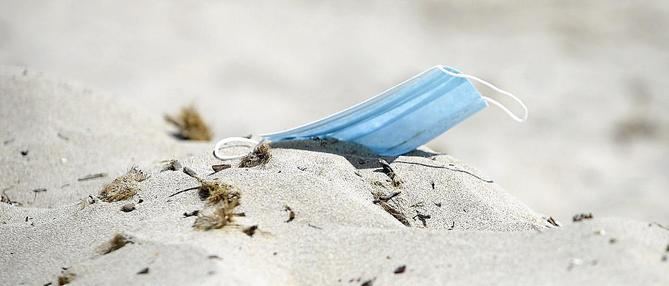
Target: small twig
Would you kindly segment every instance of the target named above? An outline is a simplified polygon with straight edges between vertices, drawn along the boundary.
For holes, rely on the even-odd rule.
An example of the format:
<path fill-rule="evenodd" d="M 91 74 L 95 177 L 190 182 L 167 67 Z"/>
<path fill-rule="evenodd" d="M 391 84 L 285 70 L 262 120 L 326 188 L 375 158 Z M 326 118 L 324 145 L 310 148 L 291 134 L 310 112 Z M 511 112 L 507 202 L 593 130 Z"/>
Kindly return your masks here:
<path fill-rule="evenodd" d="M 423 167 L 438 168 L 445 169 L 453 171 L 458 172 L 464 173 L 469 175 L 486 183 L 494 183 L 494 181 L 492 180 L 485 179 L 479 176 L 468 171 L 462 169 L 454 168 L 454 165 L 444 166 L 438 166 L 420 163 L 416 162 L 394 161 L 394 163 L 400 163 L 407 164 L 425 166 Z"/>
<path fill-rule="evenodd" d="M 46 192 L 48 190 L 45 188 L 38 188 L 33 190 L 34 193 L 33 204 L 35 201 L 38 193 Z"/>
<path fill-rule="evenodd" d="M 310 227 L 317 229 L 322 230 L 323 228 L 312 224 L 310 223 L 306 224 Z"/>
<path fill-rule="evenodd" d="M 419 208 L 424 207 L 424 203 L 425 202 L 422 201 L 418 202 L 414 204 L 409 206 L 410 207 L 415 208 Z"/>
<path fill-rule="evenodd" d="M 417 213 L 413 218 L 415 221 L 417 217 L 420 221 L 421 221 L 424 227 L 427 227 L 426 220 L 431 218 L 431 215 L 425 215 L 417 211 L 415 212 Z"/>
<path fill-rule="evenodd" d="M 547 222 L 556 227 L 557 227 L 561 226 L 557 223 L 553 217 L 549 217 L 547 220 Z"/>
<path fill-rule="evenodd" d="M 93 174 L 87 175 L 78 179 L 78 181 L 84 181 L 101 178 L 105 177 L 108 175 L 105 173 L 95 173 L 97 174 Z"/>
<path fill-rule="evenodd" d="M 221 171 L 232 167 L 231 166 L 230 164 L 218 164 L 216 165 L 212 165 L 211 167 L 213 171 L 213 172 L 208 175 L 211 175 L 215 174 Z"/>
<path fill-rule="evenodd" d="M 401 193 L 399 190 L 388 195 L 378 197 L 372 202 L 376 204 L 380 202 L 386 202 L 401 194 Z"/>
<path fill-rule="evenodd" d="M 198 176 L 196 172 L 192 169 L 188 167 L 183 167 L 183 172 L 188 175 L 200 181 L 202 180 L 198 177 Z"/>
<path fill-rule="evenodd" d="M 383 171 L 391 180 L 393 186 L 396 187 L 400 186 L 402 182 L 398 177 L 388 162 L 383 159 L 379 159 L 379 163 L 381 164 Z"/>
<path fill-rule="evenodd" d="M 172 197 L 179 194 L 192 190 L 198 189 L 201 187 L 199 186 L 195 186 L 197 187 L 193 187 L 182 190 L 172 194 L 167 197 Z"/>

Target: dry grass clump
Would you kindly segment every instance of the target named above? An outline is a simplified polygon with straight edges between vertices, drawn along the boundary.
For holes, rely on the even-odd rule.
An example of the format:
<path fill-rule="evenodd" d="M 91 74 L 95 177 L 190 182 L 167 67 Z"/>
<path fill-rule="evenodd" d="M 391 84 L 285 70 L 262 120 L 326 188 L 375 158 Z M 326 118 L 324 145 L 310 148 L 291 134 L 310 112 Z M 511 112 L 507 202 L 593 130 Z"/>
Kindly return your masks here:
<path fill-rule="evenodd" d="M 167 115 L 165 116 L 165 120 L 174 125 L 178 128 L 178 136 L 185 140 L 207 141 L 211 140 L 212 134 L 209 128 L 202 118 L 201 116 L 194 106 L 187 106 L 182 108 L 178 116 L 174 117 Z"/>
<path fill-rule="evenodd" d="M 235 215 L 234 209 L 239 205 L 239 197 L 237 196 L 228 201 L 223 201 L 224 203 L 220 204 L 209 214 L 199 214 L 193 225 L 193 227 L 199 230 L 204 230 L 219 229 L 234 222 Z"/>
<path fill-rule="evenodd" d="M 140 190 L 138 183 L 147 179 L 148 175 L 135 167 L 132 167 L 126 174 L 116 178 L 110 184 L 105 185 L 98 196 L 103 201 L 108 202 L 112 202 L 130 199 L 132 197 Z"/>
<path fill-rule="evenodd" d="M 262 143 L 256 146 L 252 152 L 242 158 L 238 166 L 244 168 L 253 167 L 266 164 L 270 160 L 272 156 L 270 150 L 270 145 L 266 143 Z"/>
<path fill-rule="evenodd" d="M 229 184 L 218 182 L 202 181 L 199 190 L 199 194 L 202 199 L 207 201 L 208 205 L 213 205 L 217 204 L 221 202 L 228 202 L 232 201 L 235 197 L 238 199 L 240 195 L 239 194 L 235 187 Z"/>
<path fill-rule="evenodd" d="M 200 213 L 194 223 L 193 227 L 200 230 L 218 229 L 230 224 L 234 221 L 234 217 L 237 215 L 234 211 L 236 207 L 240 205 L 240 193 L 232 185 L 216 182 L 201 181 L 201 185 L 199 189 L 199 194 L 202 199 L 207 201 L 207 204 L 216 207 L 210 214 L 204 214 Z"/>
<path fill-rule="evenodd" d="M 99 252 L 104 255 L 110 253 L 119 249 L 123 247 L 127 244 L 129 243 L 133 243 L 133 241 L 128 237 L 124 235 L 120 234 L 115 234 L 112 238 L 112 239 L 107 242 L 106 242 L 98 247 L 98 252 Z"/>
<path fill-rule="evenodd" d="M 213 207 L 206 211 L 198 211 L 193 227 L 199 230 L 204 230 L 219 229 L 234 222 L 235 216 L 239 216 L 240 214 L 235 213 L 235 208 L 239 206 L 241 196 L 236 187 L 226 183 L 211 181 L 206 181 L 199 177 L 195 171 L 185 166 L 183 172 L 200 182 L 200 187 L 190 188 L 179 192 L 172 195 L 180 193 L 187 190 L 197 189 L 201 199 L 206 201 L 208 205 Z"/>

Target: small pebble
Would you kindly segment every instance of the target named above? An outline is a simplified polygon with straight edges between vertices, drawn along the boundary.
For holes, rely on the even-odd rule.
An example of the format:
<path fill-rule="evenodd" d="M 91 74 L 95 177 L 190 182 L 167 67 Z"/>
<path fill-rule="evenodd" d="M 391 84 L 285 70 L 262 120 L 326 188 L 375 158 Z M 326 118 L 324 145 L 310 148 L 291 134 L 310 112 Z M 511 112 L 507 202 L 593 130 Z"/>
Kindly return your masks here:
<path fill-rule="evenodd" d="M 406 265 L 403 265 L 398 267 L 394 270 L 395 275 L 396 274 L 400 274 L 404 273 L 406 269 Z"/>
<path fill-rule="evenodd" d="M 128 203 L 130 204 L 126 204 L 121 207 L 121 211 L 126 212 L 130 212 L 134 210 L 135 210 L 135 204 L 133 203 Z"/>

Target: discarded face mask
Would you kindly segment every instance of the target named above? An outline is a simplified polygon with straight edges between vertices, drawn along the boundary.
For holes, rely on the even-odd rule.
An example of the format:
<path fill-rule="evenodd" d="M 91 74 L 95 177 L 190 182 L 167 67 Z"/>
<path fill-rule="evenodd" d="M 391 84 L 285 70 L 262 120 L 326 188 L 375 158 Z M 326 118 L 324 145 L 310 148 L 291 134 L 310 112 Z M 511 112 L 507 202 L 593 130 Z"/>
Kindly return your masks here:
<path fill-rule="evenodd" d="M 446 66 L 435 66 L 367 100 L 349 108 L 324 118 L 298 127 L 274 133 L 260 135 L 264 142 L 276 142 L 292 140 L 304 140 L 318 138 L 332 138 L 342 141 L 352 142 L 365 146 L 377 154 L 383 156 L 396 156 L 409 152 L 426 143 L 491 104 L 498 106 L 517 122 L 524 122 L 528 116 L 528 111 L 523 102 L 512 94 L 474 76 L 468 75 Z M 481 95 L 469 80 L 476 81 L 515 100 L 524 110 L 523 117 L 518 117 L 496 100 Z M 243 156 L 225 156 L 220 153 L 221 149 L 233 146 L 256 146 L 259 142 L 248 138 L 232 137 L 221 140 L 215 145 L 214 156 L 222 160 L 235 159 Z"/>

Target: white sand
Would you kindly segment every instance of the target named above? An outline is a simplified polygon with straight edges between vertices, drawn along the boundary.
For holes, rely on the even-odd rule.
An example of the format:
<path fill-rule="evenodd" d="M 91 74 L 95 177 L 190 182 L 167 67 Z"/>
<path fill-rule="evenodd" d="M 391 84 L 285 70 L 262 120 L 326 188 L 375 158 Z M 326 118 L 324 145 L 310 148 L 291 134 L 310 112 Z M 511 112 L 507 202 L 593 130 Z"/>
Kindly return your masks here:
<path fill-rule="evenodd" d="M 617 218 L 600 218 L 552 227 L 545 218 L 514 198 L 481 172 L 450 156 L 432 153 L 427 149 L 388 160 L 403 182 L 400 187 L 390 186 L 387 175 L 379 171 L 378 158 L 357 147 L 330 141 L 310 141 L 275 145 L 268 165 L 251 168 L 232 168 L 209 176 L 211 165 L 221 163 L 211 156 L 211 144 L 180 142 L 170 136 L 161 114 L 150 114 L 126 101 L 54 80 L 19 69 L 4 68 L 0 76 L 0 93 L 3 100 L 0 110 L 0 140 L 9 142 L 0 145 L 0 186 L 18 205 L 0 204 L 0 285 L 41 285 L 55 281 L 64 266 L 73 275 L 72 285 L 358 285 L 372 279 L 375 285 L 439 285 L 444 284 L 485 285 L 668 285 L 668 256 L 669 230 L 657 224 Z M 219 230 L 197 231 L 192 228 L 195 217 L 184 218 L 183 213 L 205 208 L 195 190 L 168 198 L 174 192 L 197 185 L 196 180 L 179 171 L 162 171 L 161 160 L 176 159 L 208 180 L 219 180 L 236 186 L 242 194 L 238 226 L 229 226 Z M 150 178 L 140 183 L 141 191 L 129 201 L 107 203 L 99 201 L 83 207 L 81 200 L 97 195 L 102 186 L 134 165 L 150 174 Z M 389 194 L 396 191 L 402 192 L 388 203 L 406 217 L 411 227 L 405 226 L 374 202 L 373 193 Z M 103 256 L 98 249 L 118 232 L 135 242 Z M 108 173 L 107 177 L 81 182 L 76 179 L 97 172 Z M 239 230 L 254 224 L 260 227 L 252 238 Z M 119 211 L 122 205 L 134 202 L 137 209 L 128 213 Z M 286 204 L 295 212 L 295 220 L 287 222 Z M 392 271 L 405 264 L 406 272 L 395 275 Z M 416 214 L 429 215 L 423 225 Z M 48 189 L 35 195 L 34 188 Z M 148 267 L 148 274 L 136 274 Z"/>

